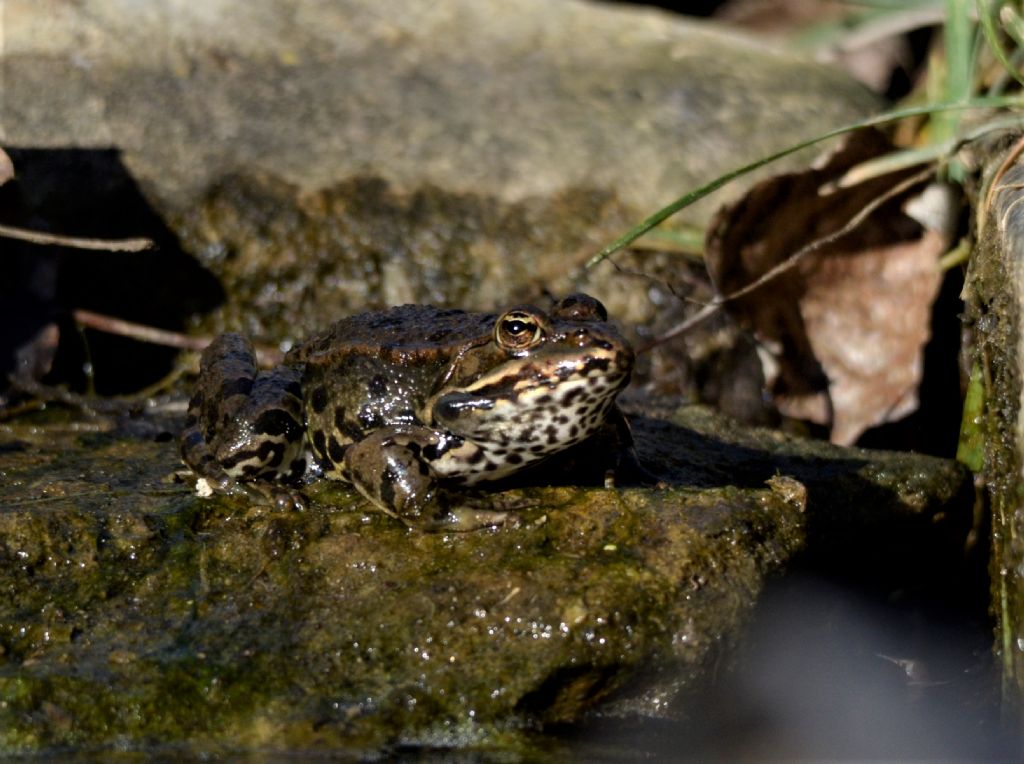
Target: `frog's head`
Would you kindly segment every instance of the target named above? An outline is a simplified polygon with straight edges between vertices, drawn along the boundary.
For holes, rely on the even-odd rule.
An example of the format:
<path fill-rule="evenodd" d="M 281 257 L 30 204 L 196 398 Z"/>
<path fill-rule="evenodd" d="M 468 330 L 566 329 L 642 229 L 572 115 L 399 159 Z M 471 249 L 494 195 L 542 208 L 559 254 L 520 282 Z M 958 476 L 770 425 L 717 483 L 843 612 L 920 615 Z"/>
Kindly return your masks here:
<path fill-rule="evenodd" d="M 470 375 L 457 375 L 432 399 L 431 410 L 434 423 L 463 438 L 507 449 L 511 460 L 531 461 L 579 443 L 601 427 L 617 395 L 628 383 L 635 359 L 631 346 L 608 321 L 604 305 L 586 294 L 574 294 L 558 302 L 549 314 L 530 305 L 510 308 L 495 321 L 491 340 L 484 354 L 489 360 Z"/>

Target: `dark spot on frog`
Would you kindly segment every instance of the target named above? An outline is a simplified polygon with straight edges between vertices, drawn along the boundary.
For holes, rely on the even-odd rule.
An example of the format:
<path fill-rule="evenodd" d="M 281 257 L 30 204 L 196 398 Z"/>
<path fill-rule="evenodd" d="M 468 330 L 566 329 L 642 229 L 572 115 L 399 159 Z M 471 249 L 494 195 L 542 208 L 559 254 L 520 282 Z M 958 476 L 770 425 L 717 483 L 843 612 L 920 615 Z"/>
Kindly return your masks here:
<path fill-rule="evenodd" d="M 205 440 L 202 433 L 197 430 L 188 432 L 183 441 L 183 448 L 190 450 L 196 448 L 206 441 Z"/>
<path fill-rule="evenodd" d="M 306 459 L 300 457 L 300 458 L 293 460 L 290 465 L 290 471 L 289 478 L 293 480 L 302 476 L 306 470 Z"/>
<path fill-rule="evenodd" d="M 364 431 L 351 422 L 346 417 L 346 412 L 343 406 L 339 406 L 335 409 L 334 418 L 335 429 L 351 441 L 356 442 L 362 440 L 365 435 Z"/>
<path fill-rule="evenodd" d="M 260 446 L 257 452 L 257 456 L 264 465 L 271 468 L 276 468 L 282 463 L 284 454 L 285 446 L 283 443 L 265 441 Z"/>
<path fill-rule="evenodd" d="M 369 391 L 372 396 L 380 398 L 386 396 L 388 389 L 387 382 L 383 375 L 378 374 L 373 376 L 369 382 L 368 387 Z"/>
<path fill-rule="evenodd" d="M 232 396 L 237 395 L 247 396 L 251 391 L 253 384 L 253 377 L 239 377 L 225 383 L 223 387 L 219 392 L 220 397 L 225 399 Z"/>
<path fill-rule="evenodd" d="M 585 389 L 581 387 L 577 387 L 567 392 L 562 400 L 562 404 L 569 407 L 575 400 L 585 394 Z M 550 395 L 546 397 L 550 399 Z M 549 402 L 548 400 L 543 402 Z"/>
<path fill-rule="evenodd" d="M 449 437 L 439 443 L 429 443 L 423 446 L 421 452 L 422 458 L 431 461 L 438 459 L 451 449 L 461 446 L 464 442 L 462 438 Z"/>
<path fill-rule="evenodd" d="M 326 407 L 329 400 L 328 392 L 324 386 L 318 386 L 311 391 L 310 398 L 310 403 L 315 413 L 320 414 Z"/>
<path fill-rule="evenodd" d="M 302 427 L 292 416 L 282 409 L 272 409 L 264 412 L 258 417 L 253 426 L 256 432 L 277 436 L 284 436 L 289 440 L 295 440 L 301 436 Z"/>
<path fill-rule="evenodd" d="M 544 432 L 547 437 L 547 441 L 549 444 L 553 444 L 557 443 L 558 429 L 554 424 L 549 424 L 544 430 Z"/>
<path fill-rule="evenodd" d="M 325 460 L 329 458 L 327 453 L 326 442 L 326 437 L 323 431 L 318 430 L 313 433 L 312 442 L 314 449 L 321 458 Z"/>
<path fill-rule="evenodd" d="M 333 463 L 339 463 L 343 461 L 347 446 L 342 445 L 333 434 L 328 441 L 328 454 Z"/>
<path fill-rule="evenodd" d="M 387 506 L 394 507 L 396 494 L 394 486 L 400 477 L 390 466 L 382 472 L 380 480 L 379 489 L 380 498 L 385 502 Z"/>
<path fill-rule="evenodd" d="M 258 448 L 238 452 L 221 460 L 221 463 L 225 469 L 230 469 L 241 463 L 255 458 L 260 462 L 255 465 L 255 472 L 250 473 L 248 465 L 242 469 L 244 474 L 258 474 L 268 468 L 270 472 L 282 462 L 285 448 L 284 444 L 270 441 L 263 441 Z"/>

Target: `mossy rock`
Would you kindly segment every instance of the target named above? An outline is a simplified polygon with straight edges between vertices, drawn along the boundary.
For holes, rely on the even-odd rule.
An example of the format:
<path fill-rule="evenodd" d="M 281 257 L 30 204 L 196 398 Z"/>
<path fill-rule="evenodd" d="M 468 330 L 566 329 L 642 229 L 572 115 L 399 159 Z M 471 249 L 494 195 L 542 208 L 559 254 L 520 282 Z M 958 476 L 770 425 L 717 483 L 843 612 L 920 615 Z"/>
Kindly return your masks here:
<path fill-rule="evenodd" d="M 626 488 L 520 487 L 509 496 L 523 507 L 517 527 L 449 534 L 417 533 L 368 508 L 352 490 L 326 482 L 311 487 L 307 512 L 279 512 L 231 500 L 198 498 L 174 476 L 178 458 L 167 434 L 178 425 L 104 419 L 7 424 L 0 463 L 7 480 L 0 492 L 0 557 L 3 561 L 0 612 L 0 748 L 3 752 L 130 751 L 201 755 L 244 751 L 331 752 L 365 756 L 409 745 L 523 753 L 538 750 L 537 730 L 578 720 L 594 710 L 621 715 L 675 714 L 748 614 L 765 579 L 801 548 L 811 513 L 804 484 L 790 477 L 801 442 L 770 438 L 730 444 L 729 428 L 703 429 L 719 420 L 695 409 L 676 416 L 677 422 L 635 421 L 644 459 L 666 479 L 662 486 Z M 856 472 L 865 485 L 882 472 L 901 480 L 876 490 L 889 499 L 872 510 L 897 515 L 913 502 L 906 479 L 933 476 L 932 507 L 957 515 L 958 469 L 944 461 L 913 456 L 901 469 L 889 455 L 860 452 L 820 473 L 831 481 Z"/>

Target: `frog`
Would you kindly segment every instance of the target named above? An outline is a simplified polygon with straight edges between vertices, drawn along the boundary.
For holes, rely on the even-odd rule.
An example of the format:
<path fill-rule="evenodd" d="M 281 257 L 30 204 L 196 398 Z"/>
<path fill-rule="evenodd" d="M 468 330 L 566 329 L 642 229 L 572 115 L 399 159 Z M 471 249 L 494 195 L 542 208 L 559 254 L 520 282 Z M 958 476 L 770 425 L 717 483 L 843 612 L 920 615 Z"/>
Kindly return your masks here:
<path fill-rule="evenodd" d="M 628 451 L 634 462 L 631 436 L 615 399 L 630 381 L 635 354 L 598 299 L 578 292 L 561 299 L 548 312 L 529 304 L 513 306 L 501 313 L 481 313 L 424 305 L 406 305 L 347 317 L 289 350 L 278 367 L 261 372 L 251 342 L 239 333 L 220 334 L 202 353 L 198 379 L 179 444 L 183 460 L 209 492 L 246 495 L 258 502 L 303 509 L 300 485 L 320 477 L 349 483 L 376 508 L 414 528 L 466 530 L 505 523 L 509 510 L 482 508 L 457 498 L 459 493 L 518 474 L 607 430 L 615 433 L 616 450 Z"/>

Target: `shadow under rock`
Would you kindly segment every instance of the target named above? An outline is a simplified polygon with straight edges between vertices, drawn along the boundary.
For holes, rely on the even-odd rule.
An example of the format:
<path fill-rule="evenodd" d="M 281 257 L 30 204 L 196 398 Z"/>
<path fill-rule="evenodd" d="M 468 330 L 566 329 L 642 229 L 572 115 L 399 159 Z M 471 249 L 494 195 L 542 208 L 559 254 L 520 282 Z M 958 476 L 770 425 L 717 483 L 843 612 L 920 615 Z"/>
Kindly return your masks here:
<path fill-rule="evenodd" d="M 184 329 L 190 316 L 210 310 L 224 300 L 220 283 L 187 253 L 126 168 L 118 149 L 38 148 L 4 148 L 14 164 L 16 179 L 0 187 L 0 223 L 65 236 L 107 239 L 150 238 L 156 247 L 144 252 L 113 252 L 44 245 L 4 239 L 3 277 L 0 281 L 0 379 L 14 373 L 82 389 L 88 384 L 86 367 L 99 394 L 132 393 L 163 378 L 172 368 L 178 350 L 93 330 L 78 331 L 71 311 L 83 309 L 155 327 L 177 331 Z"/>

